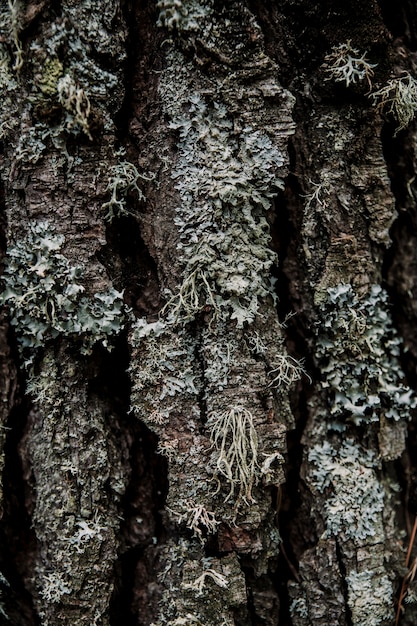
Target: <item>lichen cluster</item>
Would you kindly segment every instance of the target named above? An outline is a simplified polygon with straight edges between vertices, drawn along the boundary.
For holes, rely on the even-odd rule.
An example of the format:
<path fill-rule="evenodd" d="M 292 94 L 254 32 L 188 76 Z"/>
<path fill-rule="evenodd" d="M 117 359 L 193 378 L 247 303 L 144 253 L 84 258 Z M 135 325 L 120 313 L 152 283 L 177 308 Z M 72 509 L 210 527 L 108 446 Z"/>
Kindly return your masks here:
<path fill-rule="evenodd" d="M 328 75 L 328 80 L 333 80 L 337 82 L 344 82 L 346 87 L 366 79 L 371 89 L 371 79 L 374 73 L 373 70 L 377 65 L 369 62 L 366 57 L 366 52 L 361 54 L 357 48 L 352 47 L 351 40 L 346 41 L 348 42 L 333 47 L 331 52 L 325 56 L 325 62 L 324 64 L 325 70 Z"/>
<path fill-rule="evenodd" d="M 372 452 L 363 449 L 351 439 L 346 439 L 342 445 L 338 446 L 326 441 L 311 448 L 308 453 L 308 460 L 312 464 L 311 481 L 313 488 L 318 492 L 326 495 L 325 504 L 326 536 L 336 536 L 355 541 L 370 540 L 376 542 L 383 539 L 382 513 L 384 506 L 384 491 L 376 472 L 378 468 L 378 461 Z"/>
<path fill-rule="evenodd" d="M 179 133 L 179 157 L 172 175 L 181 199 L 175 220 L 179 231 L 180 241 L 178 246 L 183 267 L 183 282 L 178 291 L 170 300 L 165 310 L 167 317 L 179 321 L 191 320 L 208 305 L 212 310 L 214 317 L 235 319 L 239 328 L 246 322 L 253 322 L 259 307 L 259 300 L 273 293 L 269 276 L 276 257 L 270 248 L 269 226 L 265 214 L 270 205 L 271 199 L 284 184 L 277 173 L 284 163 L 284 156 L 274 145 L 266 133 L 248 126 L 236 133 L 233 120 L 225 106 L 218 102 L 207 104 L 198 93 L 189 98 L 188 111 L 171 122 L 171 127 Z"/>
<path fill-rule="evenodd" d="M 353 624 L 362 624 L 365 626 L 379 626 L 382 624 L 391 624 L 393 619 L 393 606 L 392 602 L 393 590 L 393 586 L 387 575 L 383 573 L 383 567 L 380 571 L 373 571 L 365 569 L 361 571 L 352 570 L 346 577 L 349 603 Z"/>
<path fill-rule="evenodd" d="M 170 31 L 181 31 L 185 32 L 198 31 L 201 19 L 209 17 L 211 12 L 210 2 L 207 2 L 203 5 L 193 0 L 159 0 L 156 5 L 160 11 L 157 23 L 158 26 L 163 26 Z"/>
<path fill-rule="evenodd" d="M 122 294 L 111 288 L 107 292 L 95 293 L 93 297 L 87 297 L 81 284 L 82 268 L 70 265 L 67 258 L 61 252 L 66 237 L 56 233 L 53 227 L 47 222 L 36 222 L 31 225 L 26 236 L 9 247 L 3 276 L 4 290 L 0 296 L 0 304 L 7 304 L 10 314 L 11 324 L 15 327 L 20 347 L 27 363 L 31 362 L 35 350 L 44 347 L 47 342 L 60 336 L 64 336 L 80 343 L 81 352 L 88 353 L 97 341 L 108 347 L 109 340 L 121 331 L 123 320 L 123 303 Z"/>
<path fill-rule="evenodd" d="M 408 419 L 412 408 L 417 407 L 417 400 L 414 393 L 405 383 L 399 360 L 401 345 L 401 341 L 393 326 L 389 309 L 387 293 L 378 285 L 373 285 L 367 297 L 359 298 L 350 284 L 342 284 L 337 287 L 328 289 L 328 298 L 322 307 L 322 318 L 317 330 L 316 352 L 322 374 L 321 387 L 328 392 L 328 398 L 331 405 L 332 426 L 341 429 L 345 423 L 366 424 L 379 421 L 381 416 L 395 421 Z"/>

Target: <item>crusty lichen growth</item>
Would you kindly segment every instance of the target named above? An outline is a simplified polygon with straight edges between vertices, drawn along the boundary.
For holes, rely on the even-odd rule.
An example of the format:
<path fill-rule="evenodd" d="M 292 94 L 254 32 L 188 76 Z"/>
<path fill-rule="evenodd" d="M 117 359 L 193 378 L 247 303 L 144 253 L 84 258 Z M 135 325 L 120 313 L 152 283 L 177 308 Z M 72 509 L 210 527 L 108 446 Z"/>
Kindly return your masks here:
<path fill-rule="evenodd" d="M 208 305 L 216 317 L 230 316 L 240 327 L 246 322 L 253 322 L 259 306 L 259 299 L 267 297 L 273 292 L 269 278 L 270 269 L 277 259 L 271 250 L 269 228 L 264 213 L 270 205 L 271 198 L 283 184 L 277 170 L 284 165 L 284 157 L 265 132 L 247 125 L 239 134 L 234 129 L 234 123 L 225 106 L 219 102 L 208 105 L 198 93 L 189 98 L 187 113 L 180 115 L 171 122 L 171 127 L 179 133 L 179 158 L 172 175 L 182 201 L 177 210 L 176 222 L 180 236 L 179 249 L 184 270 L 183 282 L 176 295 L 172 296 L 164 313 L 176 321 L 187 321 L 193 318 Z"/>
<path fill-rule="evenodd" d="M 126 486 L 126 478 L 121 461 L 120 449 L 115 444 L 107 426 L 108 405 L 90 394 L 87 366 L 83 357 L 77 357 L 72 349 L 59 351 L 56 345 L 48 347 L 29 374 L 28 392 L 34 402 L 33 413 L 36 417 L 29 424 L 25 452 L 31 463 L 36 487 L 33 506 L 32 527 L 40 556 L 34 566 L 33 579 L 28 582 L 39 617 L 45 626 L 54 626 L 58 623 L 79 626 L 86 623 L 107 623 L 108 608 L 113 588 L 113 570 L 117 555 L 117 543 L 116 534 L 119 530 L 119 500 Z M 73 612 L 74 604 L 79 608 L 79 612 Z"/>
<path fill-rule="evenodd" d="M 3 276 L 4 290 L 0 296 L 0 303 L 7 305 L 10 312 L 11 324 L 15 327 L 21 351 L 28 365 L 32 362 L 35 350 L 45 347 L 47 342 L 61 336 L 66 336 L 79 343 L 81 352 L 88 353 L 97 341 L 108 347 L 110 338 L 120 333 L 123 323 L 123 295 L 112 288 L 106 292 L 94 294 L 93 299 L 82 294 L 85 289 L 81 282 L 82 268 L 70 265 L 67 259 L 61 252 L 66 237 L 56 233 L 54 228 L 47 222 L 34 222 L 25 236 L 7 250 L 6 265 Z"/>
<path fill-rule="evenodd" d="M 383 624 L 392 624 L 394 618 L 393 601 L 393 585 L 381 567 L 381 571 L 371 571 L 366 569 L 361 571 L 352 570 L 346 577 L 348 592 L 349 605 L 352 617 L 352 624 L 359 624 L 362 626 L 380 626 Z"/>

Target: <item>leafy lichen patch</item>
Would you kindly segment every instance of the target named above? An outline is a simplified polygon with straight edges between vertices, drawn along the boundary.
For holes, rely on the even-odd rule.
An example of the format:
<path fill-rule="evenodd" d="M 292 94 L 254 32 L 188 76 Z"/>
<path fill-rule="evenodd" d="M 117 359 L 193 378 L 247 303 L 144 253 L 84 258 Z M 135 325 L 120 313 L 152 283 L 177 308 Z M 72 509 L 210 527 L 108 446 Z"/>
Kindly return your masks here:
<path fill-rule="evenodd" d="M 382 417 L 396 421 L 409 419 L 411 410 L 417 406 L 417 399 L 414 393 L 404 382 L 404 376 L 399 362 L 401 341 L 393 326 L 388 304 L 388 294 L 378 285 L 373 285 L 366 297 L 359 298 L 350 285 L 342 284 L 337 287 L 328 289 L 328 300 L 322 304 L 322 320 L 317 329 L 317 354 L 323 375 L 322 388 L 328 392 L 331 403 L 330 413 L 338 422 L 349 421 L 359 425 L 379 421 Z"/>
<path fill-rule="evenodd" d="M 15 327 L 22 353 L 28 364 L 32 362 L 35 350 L 44 347 L 47 342 L 61 336 L 69 337 L 77 341 L 81 340 L 81 352 L 87 353 L 97 341 L 109 347 L 109 340 L 120 332 L 124 319 L 122 294 L 112 288 L 106 292 L 94 294 L 93 299 L 83 295 L 84 289 L 81 278 L 83 268 L 69 265 L 67 258 L 61 252 L 65 237 L 56 233 L 53 227 L 47 222 L 37 222 L 32 224 L 25 237 L 18 241 L 8 249 L 5 270 L 3 275 L 4 289 L 0 297 L 1 302 L 9 307 L 11 324 Z"/>

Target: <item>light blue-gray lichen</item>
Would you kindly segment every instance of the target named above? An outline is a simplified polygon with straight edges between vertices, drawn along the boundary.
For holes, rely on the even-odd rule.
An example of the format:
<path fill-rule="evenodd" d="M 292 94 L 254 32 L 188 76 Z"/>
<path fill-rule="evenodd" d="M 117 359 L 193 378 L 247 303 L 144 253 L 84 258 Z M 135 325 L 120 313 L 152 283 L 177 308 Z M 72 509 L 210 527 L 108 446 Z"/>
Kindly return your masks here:
<path fill-rule="evenodd" d="M 326 526 L 325 536 L 336 536 L 361 542 L 365 539 L 373 543 L 384 540 L 382 513 L 384 506 L 384 490 L 377 476 L 378 462 L 373 452 L 362 448 L 351 439 L 346 439 L 341 446 L 334 445 L 328 441 L 316 445 L 308 451 L 308 460 L 311 467 L 309 476 L 313 490 L 326 495 L 323 512 Z"/>
<path fill-rule="evenodd" d="M 382 567 L 380 571 L 375 571 L 367 570 L 359 571 L 353 570 L 346 576 L 346 580 L 348 591 L 348 602 L 351 613 L 351 618 L 352 624 L 363 626 L 378 626 L 394 624 L 394 609 L 393 586 L 387 575 L 383 573 Z"/>
<path fill-rule="evenodd" d="M 88 353 L 97 341 L 109 347 L 109 340 L 120 332 L 124 322 L 123 301 L 121 293 L 112 288 L 105 292 L 96 293 L 91 297 L 83 296 L 84 288 L 81 281 L 82 267 L 72 266 L 61 251 L 66 237 L 56 233 L 54 228 L 47 222 L 35 222 L 30 227 L 25 237 L 8 248 L 3 278 L 4 290 L 0 296 L 0 303 L 8 306 L 11 323 L 15 328 L 21 351 L 30 364 L 35 350 L 44 346 L 48 341 L 64 336 L 81 342 L 80 348 L 82 353 Z"/>
<path fill-rule="evenodd" d="M 356 424 L 360 424 L 379 421 L 381 416 L 397 421 L 410 419 L 410 409 L 417 407 L 417 399 L 414 393 L 404 382 L 404 375 L 399 362 L 401 341 L 393 326 L 388 304 L 388 294 L 378 285 L 373 285 L 366 297 L 359 298 L 350 284 L 342 284 L 334 288 L 328 289 L 328 300 L 322 304 L 321 321 L 317 329 L 316 352 L 322 374 L 322 388 L 330 391 L 331 413 L 335 422 L 351 421 Z"/>

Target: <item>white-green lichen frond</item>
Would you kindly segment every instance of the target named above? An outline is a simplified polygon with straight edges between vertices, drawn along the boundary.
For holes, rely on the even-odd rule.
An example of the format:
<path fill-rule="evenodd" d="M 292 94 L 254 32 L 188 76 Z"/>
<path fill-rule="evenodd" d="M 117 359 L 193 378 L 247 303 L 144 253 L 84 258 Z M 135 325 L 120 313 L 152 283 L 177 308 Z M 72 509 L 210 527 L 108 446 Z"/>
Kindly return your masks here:
<path fill-rule="evenodd" d="M 207 579 L 211 580 L 218 586 L 222 588 L 228 588 L 228 583 L 227 578 L 222 574 L 213 569 L 208 568 L 197 578 L 193 582 L 189 583 L 183 583 L 182 586 L 185 589 L 190 590 L 196 592 L 196 596 L 201 596 L 207 585 L 206 584 Z"/>
<path fill-rule="evenodd" d="M 35 349 L 44 347 L 47 341 L 62 336 L 70 337 L 75 340 L 81 340 L 81 353 L 89 352 L 94 343 L 100 342 L 107 347 L 110 338 L 120 332 L 124 322 L 123 301 L 122 294 L 111 288 L 107 292 L 97 293 L 91 298 L 83 296 L 84 288 L 80 281 L 83 268 L 70 265 L 67 259 L 60 251 L 64 243 L 64 236 L 57 234 L 52 226 L 47 222 L 37 222 L 32 224 L 26 236 L 8 249 L 6 259 L 6 265 L 3 276 L 4 290 L 0 296 L 0 304 L 7 305 L 10 312 L 11 324 L 15 327 L 20 347 L 26 356 Z"/>
<path fill-rule="evenodd" d="M 177 321 L 187 321 L 194 318 L 197 313 L 208 307 L 219 317 L 235 319 L 240 328 L 246 322 L 252 322 L 258 310 L 259 300 L 273 293 L 270 278 L 271 267 L 276 261 L 276 256 L 270 248 L 270 234 L 265 212 L 270 206 L 271 199 L 284 184 L 277 173 L 284 163 L 284 156 L 274 145 L 267 134 L 250 126 L 243 127 L 238 134 L 224 104 L 217 102 L 208 105 L 199 94 L 189 97 L 188 112 L 175 117 L 170 126 L 179 133 L 178 159 L 172 174 L 182 202 L 177 209 L 175 221 L 180 235 L 179 249 L 183 268 L 183 283 L 169 301 L 164 311 L 165 315 Z"/>
<path fill-rule="evenodd" d="M 22 42 L 21 44 L 20 35 L 22 12 L 23 9 L 21 0 L 7 0 L 5 7 L 0 9 L 0 32 L 2 40 L 9 41 L 13 44 L 15 61 L 13 67 L 14 72 L 18 72 L 22 69 L 24 60 Z"/>
<path fill-rule="evenodd" d="M 387 575 L 381 572 L 368 570 L 367 569 L 360 572 L 353 570 L 346 576 L 346 580 L 348 589 L 348 602 L 351 613 L 353 624 L 359 624 L 362 626 L 374 626 L 389 625 L 394 623 L 394 608 L 395 604 L 392 584 Z"/>
<path fill-rule="evenodd" d="M 312 466 L 310 478 L 313 489 L 318 492 L 326 495 L 324 507 L 324 515 L 326 527 L 326 536 L 340 536 L 357 542 L 366 539 L 371 543 L 377 543 L 383 540 L 384 535 L 383 528 L 382 512 L 384 508 L 384 491 L 376 475 L 377 461 L 374 454 L 370 451 L 365 451 L 352 440 L 348 439 L 338 448 L 327 441 L 322 444 L 318 444 L 309 450 L 308 459 Z"/>
<path fill-rule="evenodd" d="M 366 79 L 371 89 L 371 79 L 374 74 L 373 69 L 378 64 L 371 64 L 366 58 L 366 52 L 361 55 L 359 50 L 352 47 L 350 39 L 347 42 L 333 47 L 331 52 L 325 58 L 324 68 L 328 75 L 328 80 L 333 80 L 337 82 L 344 82 L 347 87 L 360 81 Z"/>
<path fill-rule="evenodd" d="M 208 423 L 210 430 L 210 437 L 213 447 L 217 450 L 216 472 L 227 479 L 229 486 L 229 491 L 226 501 L 233 497 L 237 487 L 238 491 L 236 502 L 237 506 L 241 500 L 248 504 L 252 499 L 252 489 L 255 482 L 258 465 L 258 439 L 251 412 L 241 406 L 234 406 L 229 410 L 211 415 Z"/>
<path fill-rule="evenodd" d="M 387 84 L 377 91 L 371 93 L 370 96 L 373 100 L 373 104 L 379 109 L 393 115 L 398 123 L 395 134 L 404 129 L 409 125 L 416 115 L 417 111 L 417 80 L 407 72 L 403 77 L 394 78 L 388 81 Z"/>
<path fill-rule="evenodd" d="M 368 295 L 364 298 L 358 298 L 350 284 L 342 284 L 337 287 L 328 289 L 328 298 L 322 309 L 322 320 L 317 329 L 317 356 L 323 376 L 322 387 L 330 392 L 331 410 L 332 417 L 342 421 L 347 420 L 359 424 L 379 421 L 381 416 L 394 420 L 408 419 L 412 408 L 417 407 L 417 398 L 410 388 L 403 383 L 404 376 L 399 361 L 401 341 L 393 326 L 389 310 L 387 293 L 378 285 L 372 286 Z"/>
<path fill-rule="evenodd" d="M 111 222 L 114 218 L 130 214 L 127 205 L 127 199 L 130 192 L 136 192 L 139 201 L 145 201 L 146 199 L 138 184 L 139 179 L 149 181 L 153 179 L 140 174 L 134 164 L 127 161 L 121 161 L 111 168 L 106 192 L 110 194 L 110 199 L 101 206 L 107 212 L 104 219 Z"/>

